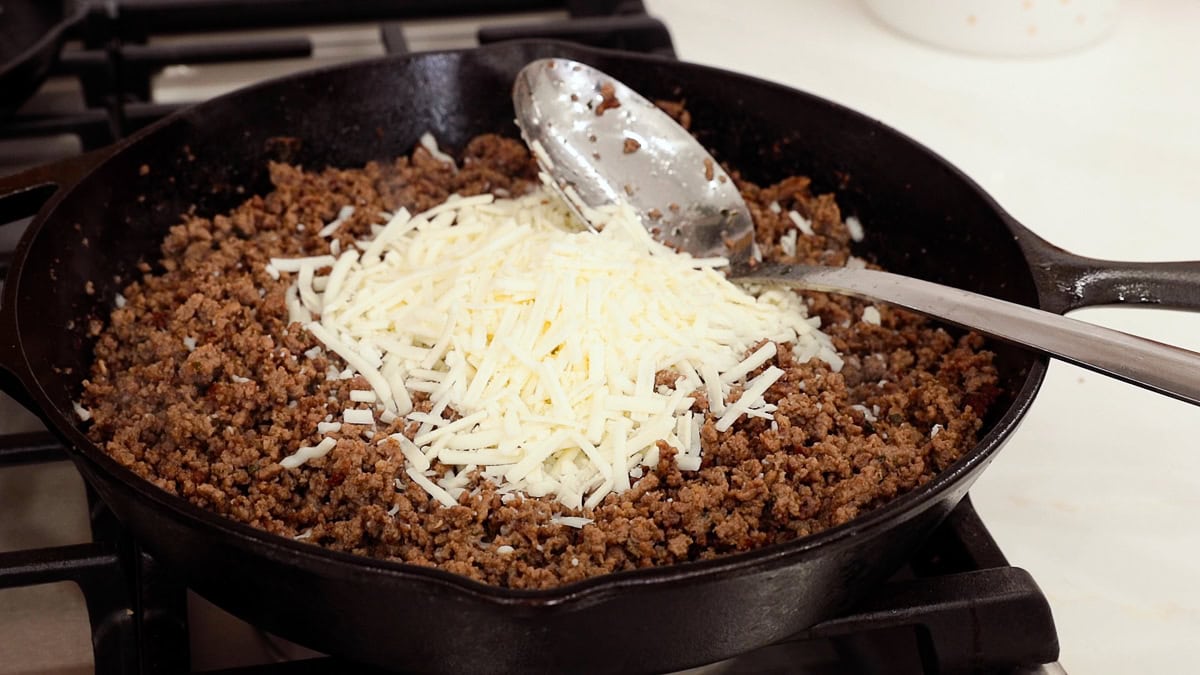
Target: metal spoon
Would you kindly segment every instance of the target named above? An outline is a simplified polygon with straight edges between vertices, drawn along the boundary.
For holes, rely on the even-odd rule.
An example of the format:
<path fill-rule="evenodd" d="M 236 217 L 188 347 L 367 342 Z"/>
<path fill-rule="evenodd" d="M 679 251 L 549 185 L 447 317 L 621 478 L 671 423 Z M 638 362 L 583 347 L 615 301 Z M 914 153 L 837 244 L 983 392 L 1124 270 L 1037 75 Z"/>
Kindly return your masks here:
<path fill-rule="evenodd" d="M 730 278 L 755 284 L 778 283 L 811 290 L 833 292 L 882 301 L 1021 345 L 1115 378 L 1200 406 L 1200 354 L 1033 308 L 934 283 L 874 270 L 794 265 L 750 265 L 754 226 L 743 199 L 731 180 L 695 138 L 659 108 L 611 76 L 589 66 L 565 59 L 543 59 L 528 64 L 518 75 L 512 92 L 517 124 L 550 182 L 586 223 L 591 210 L 623 200 L 631 204 L 658 239 L 699 257 L 726 256 L 731 262 Z"/>

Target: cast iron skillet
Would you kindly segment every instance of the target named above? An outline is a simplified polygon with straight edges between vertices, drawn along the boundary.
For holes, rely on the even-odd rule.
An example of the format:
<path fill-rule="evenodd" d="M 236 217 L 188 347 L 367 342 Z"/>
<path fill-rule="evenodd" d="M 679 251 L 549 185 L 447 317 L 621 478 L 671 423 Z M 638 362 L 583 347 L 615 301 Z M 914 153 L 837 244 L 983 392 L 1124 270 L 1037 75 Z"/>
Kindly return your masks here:
<path fill-rule="evenodd" d="M 1085 260 L 1052 247 L 1014 221 L 964 175 L 925 148 L 871 119 L 810 95 L 752 78 L 676 61 L 549 43 L 509 43 L 468 51 L 423 54 L 361 63 L 258 85 L 181 112 L 102 152 L 0 181 L 0 218 L 47 199 L 14 255 L 0 313 L 0 363 L 10 376 L 4 388 L 16 391 L 68 445 L 81 472 L 146 549 L 208 599 L 265 629 L 320 650 L 391 668 L 421 671 L 664 671 L 706 663 L 784 638 L 843 609 L 890 574 L 954 506 L 1021 420 L 1043 378 L 1047 359 L 1003 344 L 994 345 L 1005 390 L 976 448 L 926 486 L 846 525 L 798 541 L 711 561 L 622 573 L 543 591 L 503 591 L 435 570 L 354 557 L 275 537 L 206 512 L 153 487 L 116 464 L 88 441 L 71 408 L 91 360 L 90 318 L 108 316 L 114 294 L 135 275 L 138 260 L 156 261 L 159 242 L 184 210 L 216 214 L 267 188 L 266 161 L 281 158 L 313 167 L 355 165 L 408 152 L 425 130 L 455 150 L 481 131 L 516 135 L 508 94 L 516 71 L 531 59 L 560 55 L 593 64 L 652 97 L 685 98 L 704 142 L 751 179 L 762 182 L 805 173 L 867 225 L 860 252 L 896 271 L 1059 312 L 1090 304 L 1136 302 L 1199 309 L 1200 263 L 1130 264 Z"/>

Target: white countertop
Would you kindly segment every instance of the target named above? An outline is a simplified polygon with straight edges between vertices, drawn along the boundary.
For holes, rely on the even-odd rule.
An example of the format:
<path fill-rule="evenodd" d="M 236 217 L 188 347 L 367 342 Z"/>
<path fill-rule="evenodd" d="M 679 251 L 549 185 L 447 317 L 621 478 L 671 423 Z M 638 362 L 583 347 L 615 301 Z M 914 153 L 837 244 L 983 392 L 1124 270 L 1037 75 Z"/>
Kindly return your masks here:
<path fill-rule="evenodd" d="M 859 3 L 836 0 L 740 0 L 735 3 L 647 0 L 648 10 L 669 25 L 679 57 L 781 82 L 833 100 L 877 118 L 924 143 L 972 176 L 1019 220 L 1050 241 L 1081 255 L 1125 260 L 1200 260 L 1200 99 L 1200 4 L 1190 0 L 1155 0 L 1122 4 L 1114 34 L 1094 47 L 1052 58 L 988 58 L 943 51 L 900 36 L 876 21 Z M 1200 632 L 1200 528 L 1191 512 L 1200 505 L 1200 409 L 1055 361 L 1029 416 L 972 491 L 975 504 L 1012 563 L 1029 570 L 1049 597 L 1059 631 L 1064 667 L 1076 673 L 1198 672 L 1200 655 L 1190 644 Z M 1132 308 L 1079 310 L 1074 317 L 1200 351 L 1200 314 Z"/>

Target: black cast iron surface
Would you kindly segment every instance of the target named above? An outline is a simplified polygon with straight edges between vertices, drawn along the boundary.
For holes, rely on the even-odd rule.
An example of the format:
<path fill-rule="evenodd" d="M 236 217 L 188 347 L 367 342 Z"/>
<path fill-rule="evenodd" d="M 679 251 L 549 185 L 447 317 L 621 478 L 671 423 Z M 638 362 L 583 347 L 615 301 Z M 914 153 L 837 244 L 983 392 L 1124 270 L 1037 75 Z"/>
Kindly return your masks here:
<path fill-rule="evenodd" d="M 77 182 L 41 177 L 67 187 L 50 199 L 14 257 L 0 315 L 0 362 L 10 374 L 6 388 L 21 388 L 70 448 L 82 473 L 147 551 L 201 594 L 261 627 L 319 650 L 393 668 L 421 671 L 667 671 L 707 663 L 788 638 L 851 606 L 895 571 L 958 502 L 1023 415 L 1044 375 L 1045 359 L 1002 345 L 993 345 L 1007 396 L 999 402 L 977 447 L 930 484 L 844 526 L 801 540 L 723 559 L 618 574 L 540 592 L 490 588 L 440 571 L 357 558 L 270 536 L 205 512 L 136 478 L 90 444 L 70 411 L 90 359 L 89 318 L 107 316 L 113 294 L 133 275 L 138 260 L 153 261 L 163 233 L 190 207 L 205 215 L 226 211 L 249 193 L 266 191 L 266 161 L 278 158 L 311 166 L 349 166 L 406 152 L 426 130 L 451 149 L 484 131 L 516 136 L 507 95 L 514 73 L 531 59 L 560 55 L 591 63 L 652 97 L 686 99 L 700 136 L 718 156 L 760 183 L 800 172 L 814 177 L 816 190 L 832 190 L 845 210 L 869 225 L 859 253 L 897 271 L 1020 302 L 1059 309 L 1075 302 L 1060 287 L 1088 288 L 1074 267 L 1057 277 L 1050 263 L 1071 257 L 1042 242 L 1006 215 L 968 179 L 926 149 L 881 124 L 818 98 L 765 82 L 699 66 L 551 43 L 512 43 L 475 50 L 368 62 L 257 86 L 177 114 L 111 151 L 67 166 L 84 176 Z M 0 194 L 26 194 L 40 183 L 33 174 L 0 181 Z M 1179 301 L 1148 279 L 1144 302 Z M 1144 280 L 1137 270 L 1106 262 L 1115 274 Z M 1199 278 L 1195 266 L 1184 266 L 1184 277 Z M 460 626 L 472 626 L 470 640 L 462 640 Z M 1117 301 L 1099 293 L 1091 301 Z"/>

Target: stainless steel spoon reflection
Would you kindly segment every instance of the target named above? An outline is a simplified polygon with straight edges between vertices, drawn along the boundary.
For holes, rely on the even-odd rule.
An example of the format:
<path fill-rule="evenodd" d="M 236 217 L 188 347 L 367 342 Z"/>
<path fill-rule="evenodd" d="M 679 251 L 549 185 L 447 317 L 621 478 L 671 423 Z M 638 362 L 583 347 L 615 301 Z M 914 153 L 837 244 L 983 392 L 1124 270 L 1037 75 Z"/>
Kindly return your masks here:
<path fill-rule="evenodd" d="M 659 239 L 697 257 L 724 256 L 731 261 L 730 277 L 741 283 L 762 284 L 773 283 L 882 301 L 995 337 L 1190 403 L 1200 405 L 1200 354 L 1044 311 L 947 286 L 875 270 L 791 265 L 750 265 L 753 234 L 751 215 L 733 182 L 693 136 L 652 103 L 616 79 L 585 64 L 563 59 L 543 59 L 528 64 L 516 77 L 513 94 L 516 122 L 550 183 L 586 222 L 591 211 L 622 200 L 633 206 L 645 224 Z"/>

